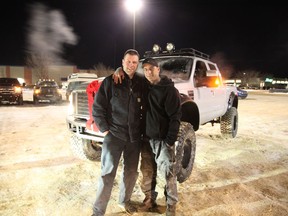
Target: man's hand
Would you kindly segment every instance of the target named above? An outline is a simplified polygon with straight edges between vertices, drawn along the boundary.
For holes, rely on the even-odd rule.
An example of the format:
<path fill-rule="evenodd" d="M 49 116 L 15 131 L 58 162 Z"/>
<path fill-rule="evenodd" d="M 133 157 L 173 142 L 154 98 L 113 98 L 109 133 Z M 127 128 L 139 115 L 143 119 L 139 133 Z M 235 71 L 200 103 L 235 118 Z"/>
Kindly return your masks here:
<path fill-rule="evenodd" d="M 106 136 L 109 132 L 110 131 L 107 131 L 103 132 L 104 136 Z"/>
<path fill-rule="evenodd" d="M 121 68 L 123 67 L 118 67 L 114 73 L 113 73 L 112 77 L 115 84 L 121 83 L 119 84 L 121 84 L 123 79 L 125 78 L 123 69 Z"/>

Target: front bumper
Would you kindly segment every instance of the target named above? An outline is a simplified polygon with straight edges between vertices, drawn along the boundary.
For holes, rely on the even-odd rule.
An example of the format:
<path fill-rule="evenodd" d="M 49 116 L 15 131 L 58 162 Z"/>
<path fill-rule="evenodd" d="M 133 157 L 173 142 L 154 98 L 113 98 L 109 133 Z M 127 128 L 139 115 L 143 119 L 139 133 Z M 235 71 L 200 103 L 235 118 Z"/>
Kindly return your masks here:
<path fill-rule="evenodd" d="M 34 98 L 38 100 L 39 101 L 47 101 L 54 102 L 61 101 L 62 99 L 62 95 L 34 95 Z"/>
<path fill-rule="evenodd" d="M 4 102 L 9 103 L 16 103 L 18 102 L 20 97 L 21 97 L 21 94 L 0 94 L 0 101 L 6 103 Z"/>
<path fill-rule="evenodd" d="M 98 142 L 103 143 L 104 136 L 103 133 L 99 132 L 95 132 L 86 128 L 86 124 L 87 120 L 83 119 L 74 119 L 73 116 L 67 116 L 66 120 L 67 126 L 70 131 L 71 132 L 75 134 L 80 138 L 84 139 L 91 140 Z"/>

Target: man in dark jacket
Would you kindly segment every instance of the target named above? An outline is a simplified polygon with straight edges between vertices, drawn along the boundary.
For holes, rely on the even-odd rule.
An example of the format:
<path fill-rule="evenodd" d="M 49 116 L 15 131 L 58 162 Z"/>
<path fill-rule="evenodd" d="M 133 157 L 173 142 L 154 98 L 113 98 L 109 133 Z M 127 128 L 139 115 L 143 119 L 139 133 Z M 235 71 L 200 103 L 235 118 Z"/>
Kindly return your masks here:
<path fill-rule="evenodd" d="M 131 204 L 130 200 L 138 175 L 138 165 L 142 134 L 144 129 L 141 120 L 143 117 L 143 96 L 142 92 L 143 84 L 143 79 L 139 75 L 135 73 L 139 62 L 139 55 L 137 51 L 130 49 L 125 52 L 122 62 L 123 69 L 125 73 L 125 78 L 121 85 L 114 85 L 112 75 L 105 78 L 102 83 L 94 99 L 93 108 L 93 118 L 100 131 L 104 133 L 105 135 L 102 147 L 101 162 L 101 175 L 98 182 L 98 187 L 96 195 L 96 200 L 93 207 L 93 215 L 100 216 L 105 214 L 108 202 L 110 198 L 113 185 L 122 152 L 123 154 L 123 167 L 120 185 L 120 190 L 119 203 L 128 213 L 132 213 L 138 210 Z"/>
<path fill-rule="evenodd" d="M 146 115 L 146 134 L 149 138 L 150 145 L 155 155 L 158 171 L 166 180 L 165 192 L 167 205 L 166 214 L 168 216 L 174 216 L 176 213 L 176 204 L 178 200 L 177 189 L 177 180 L 175 166 L 175 146 L 174 144 L 176 140 L 180 125 L 181 114 L 180 95 L 173 82 L 165 76 L 160 76 L 160 68 L 156 60 L 151 58 L 147 58 L 141 63 L 144 71 L 145 77 L 150 83 L 148 94 L 148 107 Z"/>

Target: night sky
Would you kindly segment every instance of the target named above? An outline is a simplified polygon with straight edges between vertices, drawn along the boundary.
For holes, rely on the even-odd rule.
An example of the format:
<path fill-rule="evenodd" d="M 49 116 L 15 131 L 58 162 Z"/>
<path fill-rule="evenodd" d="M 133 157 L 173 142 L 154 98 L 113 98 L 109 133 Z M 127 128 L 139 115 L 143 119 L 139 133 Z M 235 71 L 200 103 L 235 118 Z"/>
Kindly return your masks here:
<path fill-rule="evenodd" d="M 225 64 L 234 72 L 249 70 L 258 71 L 263 74 L 271 74 L 275 77 L 288 77 L 288 18 L 287 7 L 274 1 L 267 3 L 259 2 L 255 4 L 250 1 L 225 1 L 221 0 L 210 1 L 206 0 L 196 1 L 142 0 L 144 6 L 136 14 L 136 48 L 142 56 L 146 50 L 150 50 L 155 42 L 164 48 L 167 42 L 173 42 L 177 48 L 194 48 L 210 55 L 212 59 L 217 56 L 217 62 L 221 56 L 221 65 Z M 61 58 L 68 64 L 76 65 L 80 69 L 90 69 L 99 63 L 115 68 L 121 65 L 122 54 L 129 48 L 133 48 L 133 15 L 124 6 L 124 0 L 65 0 L 35 1 L 44 5 L 44 17 L 46 17 L 39 26 L 50 25 L 51 19 L 46 16 L 53 10 L 63 15 L 65 23 L 57 29 L 65 29 L 72 33 L 77 40 L 69 42 L 67 38 L 53 38 L 58 34 L 50 34 L 53 29 L 47 27 L 39 42 L 28 43 L 32 31 L 31 27 L 33 18 L 31 8 L 37 9 L 34 1 L 26 1 L 16 0 L 7 2 L 1 7 L 0 20 L 0 27 L 1 31 L 0 38 L 0 65 L 6 65 L 19 66 L 24 65 L 27 52 L 32 49 L 56 51 L 54 56 Z M 44 48 L 39 47 L 47 40 L 49 45 Z"/>

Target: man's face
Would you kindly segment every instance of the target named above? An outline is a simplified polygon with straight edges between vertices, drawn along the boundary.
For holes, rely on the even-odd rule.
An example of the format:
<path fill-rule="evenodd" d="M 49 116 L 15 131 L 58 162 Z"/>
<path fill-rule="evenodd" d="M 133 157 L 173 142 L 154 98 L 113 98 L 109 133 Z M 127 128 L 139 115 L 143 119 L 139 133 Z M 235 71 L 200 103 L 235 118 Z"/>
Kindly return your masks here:
<path fill-rule="evenodd" d="M 146 78 L 149 82 L 153 84 L 157 83 L 160 79 L 159 72 L 160 74 L 160 68 L 152 65 L 150 64 L 144 64 L 143 67 L 144 73 Z"/>
<path fill-rule="evenodd" d="M 136 55 L 134 55 L 126 54 L 123 59 L 122 62 L 123 69 L 126 74 L 131 78 L 132 78 L 136 71 L 139 61 L 139 57 Z"/>

